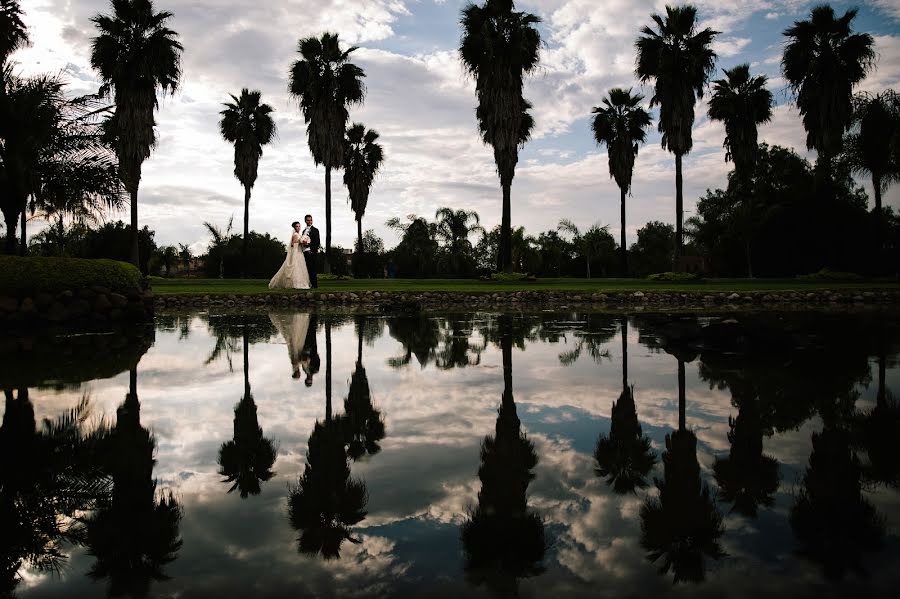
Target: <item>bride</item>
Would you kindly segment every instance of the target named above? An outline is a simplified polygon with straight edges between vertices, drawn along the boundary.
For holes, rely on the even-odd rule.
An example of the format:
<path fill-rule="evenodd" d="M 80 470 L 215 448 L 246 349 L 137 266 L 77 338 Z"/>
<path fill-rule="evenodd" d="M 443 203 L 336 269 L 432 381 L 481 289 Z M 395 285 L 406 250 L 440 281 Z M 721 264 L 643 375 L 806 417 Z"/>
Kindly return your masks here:
<path fill-rule="evenodd" d="M 271 280 L 268 286 L 271 289 L 280 288 L 309 289 L 311 285 L 303 253 L 303 247 L 311 242 L 309 237 L 300 234 L 301 226 L 296 220 L 292 225 L 293 231 L 285 260 L 281 267 Z"/>

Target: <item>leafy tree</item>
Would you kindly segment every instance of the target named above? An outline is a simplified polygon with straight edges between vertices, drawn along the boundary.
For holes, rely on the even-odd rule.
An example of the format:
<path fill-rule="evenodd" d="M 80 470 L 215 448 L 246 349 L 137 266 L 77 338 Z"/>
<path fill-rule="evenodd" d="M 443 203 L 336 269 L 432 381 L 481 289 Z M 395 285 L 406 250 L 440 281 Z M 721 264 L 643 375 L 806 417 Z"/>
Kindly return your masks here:
<path fill-rule="evenodd" d="M 392 254 L 399 276 L 411 278 L 423 278 L 434 274 L 434 265 L 438 247 L 435 237 L 435 226 L 424 219 L 413 214 L 408 216 L 409 224 L 403 224 L 396 217 L 386 222 L 389 227 L 403 231 L 403 236 L 397 247 L 392 250 Z"/>
<path fill-rule="evenodd" d="M 562 219 L 559 224 L 558 230 L 567 232 L 573 235 L 573 244 L 578 250 L 586 266 L 586 277 L 591 279 L 591 263 L 597 259 L 613 253 L 615 248 L 615 243 L 608 231 L 608 226 L 592 225 L 583 235 L 573 222 L 567 219 Z"/>
<path fill-rule="evenodd" d="M 358 239 L 355 245 L 353 257 L 353 269 L 355 277 L 361 277 L 382 278 L 385 266 L 384 247 L 383 239 L 376 234 L 374 230 L 370 229 L 363 233 L 361 248 Z"/>
<path fill-rule="evenodd" d="M 435 234 L 438 240 L 443 243 L 442 252 L 443 262 L 441 270 L 449 274 L 466 277 L 473 274 L 475 267 L 474 249 L 469 239 L 470 234 L 483 232 L 477 212 L 462 209 L 456 210 L 446 207 L 436 210 Z"/>
<path fill-rule="evenodd" d="M 166 26 L 173 13 L 166 11 L 155 12 L 152 0 L 111 0 L 112 15 L 99 14 L 91 19 L 98 31 L 98 36 L 92 39 L 91 67 L 98 71 L 101 82 L 100 96 L 113 98 L 115 109 L 108 123 L 107 131 L 113 142 L 118 159 L 120 176 L 131 198 L 132 264 L 139 267 L 138 216 L 138 194 L 142 164 L 150 155 L 156 143 L 154 110 L 158 107 L 157 92 L 174 93 L 180 82 L 182 45 L 177 39 L 178 34 Z"/>
<path fill-rule="evenodd" d="M 231 232 L 233 224 L 233 214 L 229 220 L 225 230 L 223 231 L 217 226 L 205 220 L 203 224 L 212 238 L 209 247 L 207 258 L 207 269 L 208 271 L 213 263 L 212 254 L 215 252 L 218 258 L 218 278 L 224 278 L 224 261 L 225 247 L 230 241 L 234 237 Z"/>
<path fill-rule="evenodd" d="M 706 84 L 713 71 L 716 55 L 712 48 L 713 39 L 719 33 L 709 28 L 697 31 L 697 10 L 692 4 L 676 7 L 666 6 L 666 17 L 655 14 L 651 17 L 659 31 L 646 26 L 641 30 L 642 36 L 636 41 L 637 57 L 636 73 L 642 83 L 654 82 L 654 92 L 649 106 L 660 106 L 658 128 L 662 136 L 662 147 L 675 154 L 676 178 L 676 207 L 675 258 L 682 256 L 683 236 L 683 207 L 682 157 L 691 151 L 695 102 L 703 95 Z"/>
<path fill-rule="evenodd" d="M 29 41 L 27 29 L 22 19 L 22 11 L 18 0 L 0 0 L 0 65 L 5 66 L 7 60 L 14 51 L 26 45 Z"/>
<path fill-rule="evenodd" d="M 646 129 L 651 123 L 651 116 L 639 104 L 645 98 L 639 94 L 632 95 L 630 89 L 613 88 L 603 100 L 603 106 L 594 108 L 592 112 L 596 114 L 592 123 L 592 129 L 596 143 L 601 145 L 605 144 L 607 148 L 610 177 L 614 178 L 620 189 L 621 199 L 621 266 L 622 276 L 628 276 L 627 249 L 625 238 L 625 206 L 626 194 L 630 191 L 634 165 L 639 145 L 646 140 Z"/>
<path fill-rule="evenodd" d="M 384 159 L 382 146 L 376 143 L 380 135 L 372 129 L 366 130 L 364 125 L 355 122 L 347 131 L 344 143 L 344 182 L 347 187 L 349 200 L 357 222 L 357 243 L 359 247 L 363 247 L 362 228 L 362 218 L 366 209 L 370 189 L 376 175 Z"/>
<path fill-rule="evenodd" d="M 575 251 L 575 245 L 559 235 L 558 230 L 550 230 L 540 234 L 535 241 L 540 258 L 542 275 L 559 277 L 567 275 L 571 272 L 573 258 Z"/>
<path fill-rule="evenodd" d="M 850 127 L 853 111 L 853 88 L 862 81 L 874 64 L 875 56 L 873 38 L 868 34 L 853 33 L 851 25 L 858 11 L 852 8 L 837 19 L 832 6 L 823 4 L 813 7 L 809 20 L 797 21 L 783 33 L 787 39 L 781 65 L 783 73 L 796 97 L 796 101 L 807 136 L 806 145 L 818 153 L 817 169 L 827 200 L 833 199 L 828 181 L 832 176 L 832 159 L 840 152 L 844 132 Z"/>
<path fill-rule="evenodd" d="M 310 37 L 299 39 L 297 52 L 302 56 L 291 65 L 289 76 L 289 93 L 298 99 L 307 127 L 308 143 L 315 165 L 325 165 L 325 190 L 326 232 L 324 273 L 330 273 L 331 223 L 331 170 L 343 168 L 345 130 L 349 116 L 348 107 L 362 103 L 365 91 L 362 79 L 366 76 L 362 69 L 350 61 L 350 56 L 357 48 L 352 46 L 343 52 L 340 48 L 338 34 L 325 32 L 320 38 Z"/>
<path fill-rule="evenodd" d="M 239 98 L 231 94 L 232 102 L 224 103 L 225 109 L 219 113 L 222 115 L 219 125 L 221 134 L 225 140 L 234 144 L 234 174 L 244 187 L 244 218 L 242 259 L 245 265 L 247 258 L 247 245 L 249 237 L 249 206 L 251 191 L 257 178 L 259 160 L 263 153 L 262 147 L 272 141 L 277 130 L 271 115 L 273 109 L 270 105 L 260 102 L 261 92 L 243 88 Z M 245 276 L 245 266 L 242 265 L 241 276 Z"/>
<path fill-rule="evenodd" d="M 532 105 L 523 97 L 524 77 L 537 67 L 539 59 L 540 36 L 535 26 L 541 20 L 534 14 L 515 11 L 514 0 L 486 0 L 482 7 L 469 2 L 463 9 L 460 22 L 463 30 L 459 53 L 465 69 L 475 80 L 478 105 L 476 113 L 482 140 L 493 147 L 495 161 L 503 192 L 503 202 L 498 257 L 498 270 L 512 272 L 511 186 L 518 158 L 518 148 L 528 140 L 534 125 L 533 117 L 528 112 Z"/>
<path fill-rule="evenodd" d="M 631 246 L 630 250 L 635 273 L 639 276 L 645 276 L 655 273 L 670 270 L 672 263 L 672 250 L 675 231 L 672 225 L 656 221 L 651 221 L 637 231 L 637 242 Z"/>

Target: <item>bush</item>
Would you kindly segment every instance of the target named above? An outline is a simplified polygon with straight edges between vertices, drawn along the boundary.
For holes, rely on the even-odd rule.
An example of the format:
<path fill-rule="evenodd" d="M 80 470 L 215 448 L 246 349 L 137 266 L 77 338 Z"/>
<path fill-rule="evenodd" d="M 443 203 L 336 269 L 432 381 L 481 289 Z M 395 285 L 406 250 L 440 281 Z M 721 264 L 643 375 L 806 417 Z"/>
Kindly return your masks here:
<path fill-rule="evenodd" d="M 316 278 L 320 281 L 340 281 L 353 280 L 353 277 L 345 275 L 338 275 L 331 273 L 333 274 L 318 274 Z"/>
<path fill-rule="evenodd" d="M 533 275 L 525 273 L 515 273 L 493 273 L 487 278 L 485 280 L 500 282 L 521 281 L 534 281 L 537 279 Z"/>
<path fill-rule="evenodd" d="M 247 261 L 245 273 L 246 278 L 258 278 L 267 279 L 272 277 L 281 266 L 286 256 L 286 246 L 279 240 L 271 237 L 268 233 L 264 235 L 251 231 L 248 236 Z M 206 276 L 213 278 L 218 278 L 220 274 L 220 268 L 224 270 L 224 278 L 237 278 L 241 276 L 242 246 L 242 236 L 237 235 L 228 239 L 226 243 L 211 247 L 207 256 L 206 265 Z"/>
<path fill-rule="evenodd" d="M 647 280 L 665 282 L 699 282 L 703 280 L 700 275 L 696 273 L 676 272 L 667 271 L 667 272 L 657 273 L 647 276 Z"/>
<path fill-rule="evenodd" d="M 331 270 L 331 274 L 338 276 L 347 276 L 351 275 L 346 254 L 341 246 L 332 246 L 328 254 L 328 259 Z M 319 255 L 318 268 L 317 273 L 324 274 L 324 253 Z"/>
<path fill-rule="evenodd" d="M 850 272 L 833 271 L 827 268 L 824 268 L 817 272 L 798 276 L 797 279 L 808 281 L 858 281 L 863 278 L 861 275 Z"/>
<path fill-rule="evenodd" d="M 22 297 L 39 292 L 54 294 L 70 289 L 88 288 L 92 286 L 102 286 L 116 292 L 122 292 L 141 288 L 141 273 L 132 264 L 106 259 L 27 257 L 2 256 L 0 260 L 0 289 L 4 295 Z"/>

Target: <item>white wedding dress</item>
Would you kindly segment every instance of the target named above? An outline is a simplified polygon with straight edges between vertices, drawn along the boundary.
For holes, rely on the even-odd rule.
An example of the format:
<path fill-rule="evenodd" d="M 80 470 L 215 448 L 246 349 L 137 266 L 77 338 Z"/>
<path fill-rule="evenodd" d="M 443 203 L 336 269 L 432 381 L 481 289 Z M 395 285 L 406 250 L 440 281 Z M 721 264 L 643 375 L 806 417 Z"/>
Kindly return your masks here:
<path fill-rule="evenodd" d="M 298 289 L 308 289 L 311 287 L 310 280 L 305 260 L 300 242 L 300 235 L 295 232 L 292 235 L 291 240 L 284 263 L 272 278 L 268 286 L 271 289 L 281 288 Z"/>
<path fill-rule="evenodd" d="M 270 313 L 269 317 L 276 329 L 285 340 L 291 363 L 294 378 L 300 378 L 301 360 L 300 356 L 303 350 L 310 324 L 310 313 Z"/>

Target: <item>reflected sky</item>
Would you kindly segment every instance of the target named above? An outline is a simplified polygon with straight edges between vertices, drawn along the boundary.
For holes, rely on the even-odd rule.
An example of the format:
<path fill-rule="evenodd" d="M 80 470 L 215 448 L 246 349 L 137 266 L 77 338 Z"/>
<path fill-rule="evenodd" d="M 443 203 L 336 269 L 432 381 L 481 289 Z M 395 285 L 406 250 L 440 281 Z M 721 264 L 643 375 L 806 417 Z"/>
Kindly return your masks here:
<path fill-rule="evenodd" d="M 597 436 L 610 434 L 611 407 L 623 395 L 623 314 L 544 313 L 513 315 L 512 330 L 504 330 L 497 314 L 332 315 L 203 313 L 159 316 L 152 344 L 134 368 L 141 423 L 156 442 L 153 469 L 157 498 L 173 497 L 180 509 L 180 549 L 149 587 L 148 596 L 205 597 L 251 593 L 255 596 L 402 596 L 426 592 L 433 596 L 490 596 L 505 587 L 474 584 L 466 574 L 461 529 L 477 508 L 484 437 L 495 434 L 504 388 L 503 339 L 510 339 L 509 363 L 516 414 L 537 458 L 527 490 L 527 510 L 542 519 L 546 545 L 539 574 L 518 578 L 517 593 L 528 598 L 563 592 L 570 596 L 735 596 L 888 591 L 900 582 L 894 565 L 900 555 L 900 493 L 881 468 L 869 467 L 873 455 L 898 435 L 872 446 L 872 411 L 897 431 L 893 395 L 900 395 L 900 339 L 892 315 L 879 314 L 814 316 L 746 317 L 733 314 L 700 318 L 627 316 L 627 375 L 639 424 L 657 458 L 644 489 L 621 493 L 595 474 Z M 696 436 L 696 463 L 722 520 L 721 557 L 702 556 L 703 582 L 673 583 L 673 573 L 661 574 L 642 543 L 642 509 L 661 493 L 655 479 L 678 477 L 663 467 L 666 437 L 679 427 L 678 357 L 684 359 L 683 409 L 686 428 Z M 860 550 L 856 564 L 837 578 L 830 563 L 804 553 L 790 514 L 800 496 L 825 498 L 813 503 L 819 523 L 841 515 L 827 511 L 836 495 L 867 501 L 877 514 L 882 532 L 880 544 Z M 336 558 L 298 552 L 299 531 L 288 518 L 288 496 L 309 467 L 327 470 L 317 488 L 337 502 L 343 468 L 366 488 L 362 519 L 347 518 L 345 539 Z M 729 436 L 739 412 L 760 431 L 763 453 L 778 462 L 779 483 L 751 517 L 722 498 L 712 469 L 715 461 L 735 456 Z M 58 418 L 89 396 L 91 414 L 84 427 L 112 427 L 131 385 L 128 370 L 111 377 L 68 385 L 64 390 L 34 387 L 27 392 L 39 431 L 43 418 Z M 21 597 L 98 596 L 109 586 L 86 575 L 96 563 L 96 550 L 65 538 L 60 545 L 67 558 L 57 574 L 24 560 L 14 593 Z M 257 414 L 246 428 L 258 439 L 271 440 L 277 451 L 271 475 L 243 498 L 220 472 L 219 449 L 238 438 L 236 407 L 250 392 Z M 828 438 L 846 439 L 843 479 L 820 482 L 810 458 L 813 433 L 842 431 Z M 385 426 L 376 450 L 334 455 L 333 445 L 354 438 L 380 418 Z M 807 402 L 809 416 L 773 427 L 772 405 L 780 401 Z M 352 376 L 363 365 L 369 399 L 347 405 Z M 317 423 L 327 423 L 329 459 L 307 457 L 320 442 L 309 439 Z M 754 382 L 768 367 L 784 396 Z M 375 418 L 345 417 L 348 405 L 377 410 Z M 831 410 L 835 397 L 849 397 L 852 410 Z M 767 334 L 788 331 L 790 344 Z M 810 363 L 821 363 L 829 372 L 817 375 Z M 879 394 L 879 367 L 884 371 L 884 394 Z M 840 529 L 828 539 L 843 541 Z"/>

